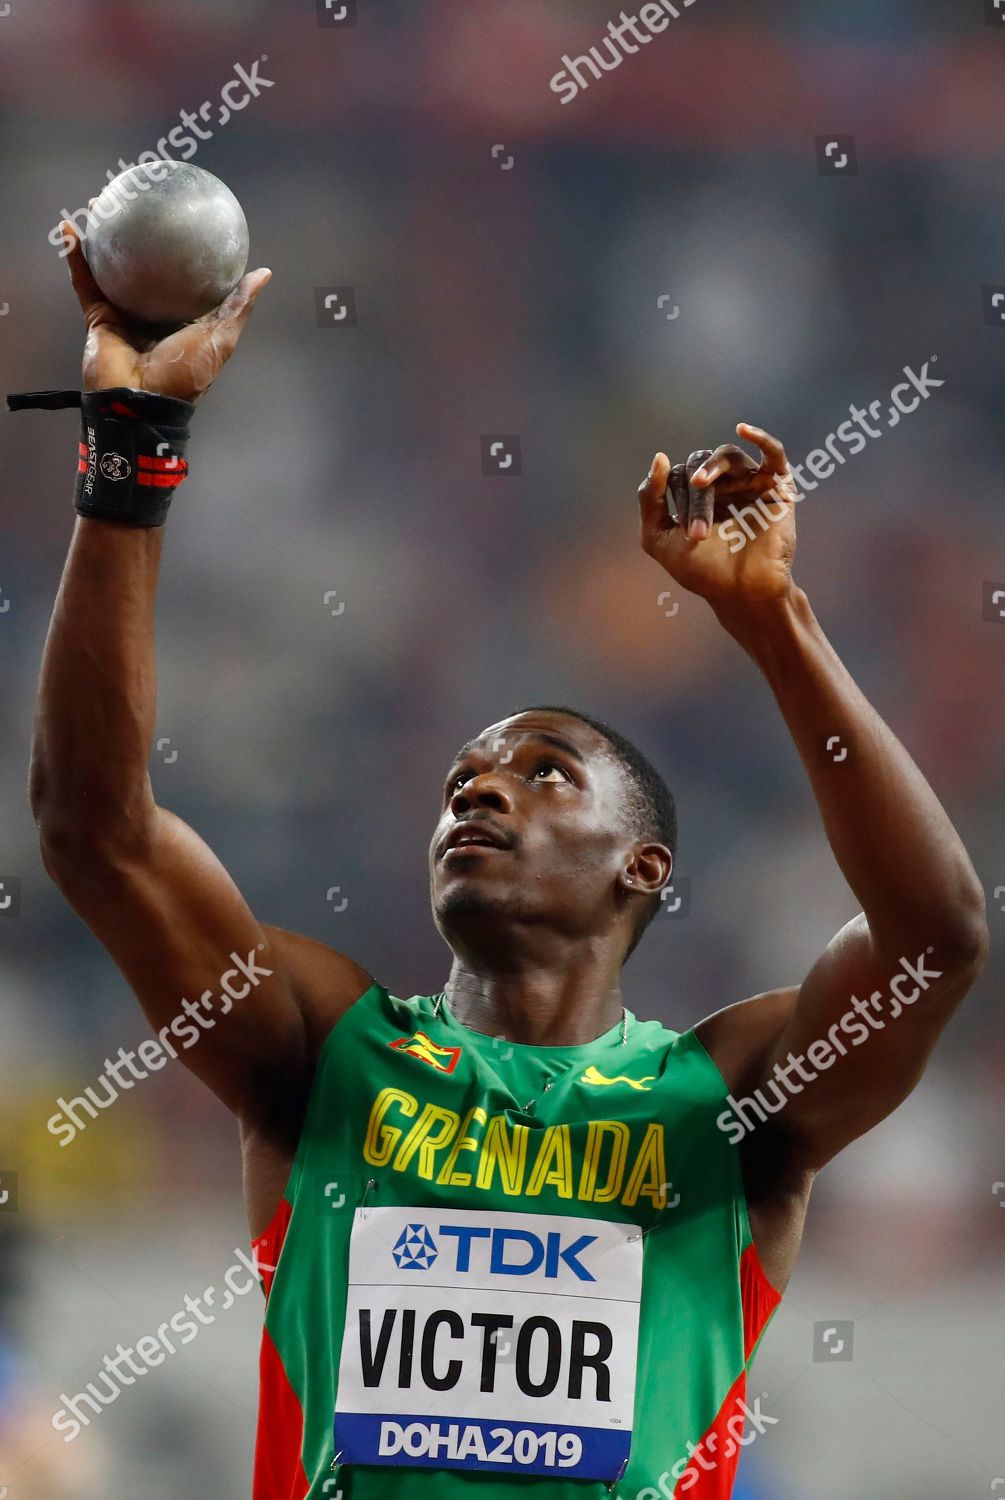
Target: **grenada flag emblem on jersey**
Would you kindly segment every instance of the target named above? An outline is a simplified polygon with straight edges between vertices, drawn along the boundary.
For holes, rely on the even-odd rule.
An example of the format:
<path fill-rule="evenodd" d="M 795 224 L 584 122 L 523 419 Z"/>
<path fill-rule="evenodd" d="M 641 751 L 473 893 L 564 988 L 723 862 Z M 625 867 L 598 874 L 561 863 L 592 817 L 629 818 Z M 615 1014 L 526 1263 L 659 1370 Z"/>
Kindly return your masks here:
<path fill-rule="evenodd" d="M 393 1049 L 402 1051 L 421 1060 L 436 1069 L 451 1074 L 456 1067 L 461 1054 L 461 1047 L 444 1047 L 433 1043 L 426 1033 L 420 1030 L 415 1032 L 410 1038 L 400 1037 L 387 1044 Z"/>

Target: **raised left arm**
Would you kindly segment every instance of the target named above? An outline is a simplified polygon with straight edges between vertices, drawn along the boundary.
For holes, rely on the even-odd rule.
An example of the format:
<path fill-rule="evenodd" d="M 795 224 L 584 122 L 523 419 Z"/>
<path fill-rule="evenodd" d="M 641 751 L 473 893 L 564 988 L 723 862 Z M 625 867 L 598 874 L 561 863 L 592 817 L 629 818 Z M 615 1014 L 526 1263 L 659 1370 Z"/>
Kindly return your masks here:
<path fill-rule="evenodd" d="M 735 445 L 697 454 L 673 471 L 661 453 L 640 490 L 643 546 L 679 583 L 706 598 L 722 624 L 759 666 L 773 692 L 809 776 L 830 846 L 863 911 L 836 935 L 797 990 L 773 992 L 714 1016 L 705 1033 L 732 1089 L 748 1095 L 774 1081 L 786 1094 L 776 1125 L 786 1135 L 791 1165 L 813 1171 L 891 1112 L 915 1086 L 942 1029 L 982 968 L 989 943 L 983 890 L 962 842 L 931 788 L 907 752 L 861 693 L 826 638 L 791 574 L 795 545 L 794 488 L 782 445 L 760 429 L 741 424 L 737 431 L 762 448 L 760 467 Z M 763 529 L 738 548 L 736 527 L 721 519 L 725 498 L 747 501 L 772 496 Z M 670 516 L 667 495 L 675 501 L 676 517 Z"/>
<path fill-rule="evenodd" d="M 978 975 L 986 956 L 988 938 L 983 889 L 956 830 L 917 766 L 853 681 L 818 625 L 804 593 L 795 587 L 783 602 L 747 613 L 730 606 L 717 609 L 720 620 L 760 667 L 779 705 L 808 774 L 832 851 L 863 912 L 837 934 L 807 975 L 773 1045 L 755 1055 L 753 1088 L 773 1077 L 790 1091 L 783 1128 L 802 1165 L 815 1169 L 891 1112 L 917 1084 L 941 1030 Z"/>

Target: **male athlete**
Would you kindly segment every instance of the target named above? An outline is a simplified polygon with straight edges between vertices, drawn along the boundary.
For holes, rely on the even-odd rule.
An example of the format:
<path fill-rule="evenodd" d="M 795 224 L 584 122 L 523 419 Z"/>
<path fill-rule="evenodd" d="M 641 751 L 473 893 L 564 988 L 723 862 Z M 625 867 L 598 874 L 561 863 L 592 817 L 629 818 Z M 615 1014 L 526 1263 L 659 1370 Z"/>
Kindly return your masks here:
<path fill-rule="evenodd" d="M 802 757 L 833 853 L 861 908 L 801 981 L 732 1004 L 682 1035 L 624 1009 L 620 973 L 671 879 L 675 836 L 673 803 L 658 773 L 613 730 L 569 709 L 537 707 L 509 714 L 466 745 L 447 771 L 429 854 L 433 916 L 454 957 L 441 993 L 400 1000 L 352 959 L 306 937 L 259 922 L 208 847 L 153 797 L 147 767 L 155 721 L 153 603 L 167 503 L 186 471 L 187 419 L 229 356 L 269 272 L 250 273 L 216 313 L 154 344 L 101 297 L 68 224 L 70 276 L 87 320 L 75 529 L 42 664 L 30 790 L 47 871 L 119 965 L 167 1046 L 183 997 L 208 996 L 207 1023 L 177 1054 L 234 1112 L 240 1124 L 248 1214 L 266 1289 L 255 1500 L 463 1500 L 514 1495 L 519 1482 L 535 1500 L 728 1498 L 740 1448 L 775 1420 L 745 1393 L 746 1367 L 795 1263 L 813 1175 L 843 1147 L 886 1116 L 913 1090 L 941 1031 L 981 968 L 988 944 L 982 889 L 960 840 L 923 776 L 847 675 L 792 578 L 794 489 L 782 445 L 760 429 L 740 425 L 760 461 L 729 444 L 674 466 L 659 452 L 640 489 L 642 546 L 680 586 L 700 595 L 765 676 Z M 742 550 L 721 536 L 726 499 L 771 508 Z M 233 953 L 248 977 L 243 998 L 212 1010 Z M 13 405 L 68 405 L 67 393 L 35 393 Z"/>

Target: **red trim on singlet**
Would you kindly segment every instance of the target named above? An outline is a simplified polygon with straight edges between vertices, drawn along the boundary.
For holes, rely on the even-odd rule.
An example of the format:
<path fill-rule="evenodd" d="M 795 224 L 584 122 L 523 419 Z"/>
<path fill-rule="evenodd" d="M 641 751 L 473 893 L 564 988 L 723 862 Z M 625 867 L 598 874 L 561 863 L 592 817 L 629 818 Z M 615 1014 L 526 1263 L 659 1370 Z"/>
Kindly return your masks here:
<path fill-rule="evenodd" d="M 283 1197 L 271 1221 L 261 1235 L 251 1241 L 251 1247 L 262 1277 L 267 1298 L 271 1291 L 273 1280 L 290 1222 L 292 1211 L 290 1204 Z"/>
<path fill-rule="evenodd" d="M 311 1488 L 302 1463 L 303 1413 L 299 1400 L 291 1385 L 268 1329 L 264 1327 L 260 1357 L 260 1392 L 252 1500 L 304 1500 Z"/>
<path fill-rule="evenodd" d="M 311 1488 L 302 1463 L 303 1413 L 299 1399 L 291 1385 L 280 1355 L 267 1328 L 263 1328 L 260 1356 L 259 1406 L 255 1455 L 253 1500 L 304 1500 Z M 252 1241 L 252 1250 L 268 1299 L 291 1218 L 291 1207 L 284 1197 L 264 1232 Z"/>
<path fill-rule="evenodd" d="M 746 1368 L 738 1377 L 722 1405 L 714 1421 L 694 1449 L 703 1462 L 693 1461 L 682 1474 L 673 1492 L 674 1500 L 687 1495 L 692 1500 L 730 1500 L 741 1450 L 739 1440 L 743 1435 L 745 1417 L 740 1405 L 746 1394 Z M 755 1247 L 752 1242 L 742 1254 L 739 1269 L 744 1335 L 744 1360 L 748 1361 L 769 1319 L 781 1300 L 781 1295 L 768 1280 Z M 730 1457 L 724 1457 L 731 1445 L 734 1451 Z"/>
<path fill-rule="evenodd" d="M 686 1495 L 692 1500 L 729 1500 L 732 1493 L 740 1451 L 738 1440 L 733 1440 L 726 1426 L 731 1420 L 737 1437 L 742 1436 L 744 1424 L 739 1405 L 746 1393 L 746 1370 L 736 1380 L 714 1421 L 694 1449 L 702 1461 L 693 1460 L 683 1472 L 673 1491 L 673 1500 Z M 730 1458 L 723 1457 L 731 1442 L 735 1451 Z"/>
<path fill-rule="evenodd" d="M 781 1293 L 768 1281 L 755 1246 L 752 1242 L 742 1254 L 740 1262 L 740 1280 L 744 1330 L 744 1359 L 748 1361 L 771 1316 L 781 1301 Z"/>

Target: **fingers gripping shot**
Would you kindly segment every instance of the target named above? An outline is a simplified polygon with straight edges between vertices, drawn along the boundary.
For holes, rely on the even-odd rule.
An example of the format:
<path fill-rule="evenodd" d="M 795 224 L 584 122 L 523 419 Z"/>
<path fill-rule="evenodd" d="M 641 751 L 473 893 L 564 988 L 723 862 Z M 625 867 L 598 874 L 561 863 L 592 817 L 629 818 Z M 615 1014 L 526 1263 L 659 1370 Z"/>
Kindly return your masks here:
<path fill-rule="evenodd" d="M 765 430 L 742 423 L 733 442 L 674 463 L 658 452 L 639 490 L 642 548 L 677 585 L 701 597 L 766 682 L 801 758 L 831 851 L 860 908 L 804 974 L 753 997 L 717 996 L 700 1025 L 677 1032 L 624 1006 L 620 976 L 672 880 L 677 837 L 674 801 L 659 770 L 613 726 L 567 705 L 520 705 L 474 735 L 446 767 L 428 853 L 432 916 L 453 957 L 441 991 L 400 998 L 347 954 L 259 919 L 199 835 L 155 800 L 147 770 L 155 724 L 154 603 L 167 510 L 188 471 L 189 426 L 199 403 L 230 356 L 271 273 L 257 269 L 193 322 L 157 337 L 107 298 L 68 223 L 68 269 L 87 324 L 82 390 L 8 397 L 9 406 L 81 406 L 73 535 L 43 655 L 31 768 L 31 797 L 47 872 L 122 970 L 155 1030 L 166 1031 L 182 995 L 214 990 L 228 954 L 250 955 L 257 983 L 180 1057 L 239 1120 L 248 1216 L 265 1295 L 255 1500 L 459 1500 L 529 1491 L 539 1500 L 676 1497 L 728 1500 L 741 1448 L 774 1420 L 746 1387 L 750 1361 L 792 1273 L 815 1173 L 895 1108 L 917 1084 L 940 1033 L 983 965 L 988 940 L 981 886 L 957 834 L 922 774 L 846 672 L 794 579 L 794 489 L 783 445 Z M 730 503 L 761 504 L 771 521 L 738 550 L 724 534 Z M 849 752 L 839 760 L 821 752 L 836 735 Z"/>

